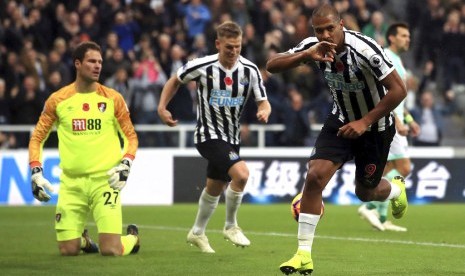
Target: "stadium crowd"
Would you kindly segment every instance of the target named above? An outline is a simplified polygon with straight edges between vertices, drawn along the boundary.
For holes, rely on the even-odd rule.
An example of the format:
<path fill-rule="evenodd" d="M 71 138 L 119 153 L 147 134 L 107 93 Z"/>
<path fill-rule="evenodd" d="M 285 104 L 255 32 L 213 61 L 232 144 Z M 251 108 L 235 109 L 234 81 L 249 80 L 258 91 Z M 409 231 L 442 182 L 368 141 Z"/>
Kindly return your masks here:
<path fill-rule="evenodd" d="M 285 74 L 273 75 L 265 70 L 266 60 L 273 54 L 287 50 L 312 34 L 310 18 L 313 9 L 326 0 L 124 0 L 82 0 L 76 1 L 54 0 L 0 0 L 0 125 L 32 125 L 37 122 L 46 98 L 53 92 L 72 81 L 74 73 L 70 52 L 80 41 L 93 40 L 102 46 L 105 66 L 100 78 L 100 82 L 119 91 L 127 102 L 134 124 L 161 124 L 157 111 L 158 98 L 165 81 L 188 60 L 215 52 L 215 27 L 224 21 L 233 20 L 244 29 L 242 55 L 257 64 L 261 70 L 273 110 L 268 124 L 285 124 L 285 131 L 266 134 L 266 146 L 303 146 L 312 144 L 311 125 L 321 123 L 331 108 L 330 94 L 320 74 L 314 74 L 315 66 L 303 66 Z M 424 108 L 431 108 L 434 122 L 442 136 L 453 132 L 462 137 L 465 133 L 464 125 L 465 95 L 465 0 L 409 0 L 405 1 L 367 0 L 332 0 L 333 4 L 343 16 L 348 28 L 362 32 L 374 38 L 381 46 L 386 46 L 385 36 L 386 26 L 395 21 L 405 21 L 411 26 L 413 50 L 404 60 L 409 71 L 407 107 L 420 117 Z M 169 108 L 180 123 L 196 123 L 195 83 L 182 88 L 170 104 Z M 176 134 L 159 132 L 154 133 L 140 132 L 141 147 L 177 146 Z M 29 133 L 0 132 L 0 148 L 27 148 Z M 243 146 L 252 145 L 256 142 L 246 126 L 255 122 L 253 104 L 243 118 Z M 419 123 L 423 118 L 417 117 Z"/>

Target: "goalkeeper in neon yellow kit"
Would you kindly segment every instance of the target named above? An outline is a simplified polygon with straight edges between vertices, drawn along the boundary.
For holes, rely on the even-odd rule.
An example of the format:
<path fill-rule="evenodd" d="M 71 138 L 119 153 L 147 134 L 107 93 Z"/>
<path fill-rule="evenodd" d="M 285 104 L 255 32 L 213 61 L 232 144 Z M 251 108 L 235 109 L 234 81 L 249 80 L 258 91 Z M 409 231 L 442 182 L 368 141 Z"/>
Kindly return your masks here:
<path fill-rule="evenodd" d="M 100 46 L 93 42 L 83 42 L 73 51 L 73 60 L 76 70 L 76 81 L 53 93 L 48 99 L 31 138 L 29 145 L 29 159 L 31 170 L 32 190 L 34 197 L 40 201 L 49 201 L 52 187 L 42 174 L 41 158 L 43 145 L 54 124 L 56 126 L 59 140 L 60 166 L 62 170 L 55 217 L 55 228 L 60 254 L 66 256 L 78 255 L 81 250 L 88 253 L 95 253 L 99 252 L 103 255 L 120 256 L 138 252 L 140 246 L 137 226 L 132 224 L 127 227 L 127 235 L 121 236 L 122 218 L 120 192 L 125 185 L 138 145 L 138 139 L 129 116 L 129 112 L 121 94 L 98 83 L 99 76 L 102 68 L 102 58 Z M 99 234 L 99 245 L 95 244 L 90 238 L 85 227 L 89 211 L 93 215 Z M 123 139 L 124 145 L 122 150 L 118 132 Z"/>

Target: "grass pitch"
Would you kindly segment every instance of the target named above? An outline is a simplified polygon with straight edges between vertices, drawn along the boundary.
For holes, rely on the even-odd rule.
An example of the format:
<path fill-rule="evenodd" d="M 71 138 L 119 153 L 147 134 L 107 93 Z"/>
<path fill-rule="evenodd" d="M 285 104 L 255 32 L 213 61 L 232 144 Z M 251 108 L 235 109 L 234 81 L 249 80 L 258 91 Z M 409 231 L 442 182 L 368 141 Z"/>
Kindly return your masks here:
<path fill-rule="evenodd" d="M 54 207 L 0 207 L 0 275 L 203 275 L 282 275 L 277 267 L 295 253 L 297 246 L 297 224 L 291 217 L 289 204 L 257 205 L 243 205 L 239 213 L 239 223 L 253 244 L 248 248 L 237 248 L 223 239 L 221 231 L 224 221 L 224 204 L 220 204 L 209 224 L 207 231 L 211 246 L 215 249 L 216 254 L 201 254 L 197 248 L 188 246 L 185 241 L 187 233 L 193 222 L 197 211 L 197 204 L 177 204 L 173 206 L 124 206 L 123 212 L 125 224 L 136 223 L 140 227 L 141 249 L 138 254 L 125 257 L 104 257 L 97 255 L 84 255 L 77 257 L 59 257 L 56 245 L 54 227 Z M 375 231 L 357 216 L 357 206 L 337 206 L 327 204 L 325 215 L 318 226 L 313 248 L 314 275 L 465 275 L 465 222 L 464 218 L 465 204 L 439 204 L 410 206 L 406 217 L 394 222 L 408 228 L 407 233 L 381 232 Z M 92 238 L 97 241 L 96 226 L 90 222 L 89 229 Z"/>

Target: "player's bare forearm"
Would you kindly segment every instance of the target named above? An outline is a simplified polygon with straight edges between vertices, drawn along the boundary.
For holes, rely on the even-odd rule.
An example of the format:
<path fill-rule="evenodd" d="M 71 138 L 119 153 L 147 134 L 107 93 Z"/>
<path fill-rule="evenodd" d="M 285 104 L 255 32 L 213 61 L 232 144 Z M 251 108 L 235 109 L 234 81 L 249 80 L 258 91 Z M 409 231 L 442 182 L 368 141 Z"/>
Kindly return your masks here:
<path fill-rule="evenodd" d="M 268 100 L 264 100 L 257 103 L 258 107 L 257 116 L 258 121 L 262 122 L 263 123 L 267 123 L 270 115 L 271 113 L 271 106 Z"/>
<path fill-rule="evenodd" d="M 176 76 L 172 76 L 166 83 L 161 93 L 158 107 L 157 111 L 160 118 L 163 122 L 169 126 L 176 126 L 178 121 L 173 119 L 171 113 L 167 110 L 167 106 L 176 93 L 181 83 L 180 82 L 177 78 Z"/>
<path fill-rule="evenodd" d="M 336 44 L 323 41 L 321 41 L 316 44 L 305 50 L 295 53 L 279 53 L 272 57 L 267 61 L 266 68 L 268 72 L 274 73 L 278 73 L 289 69 L 294 68 L 304 63 L 311 61 L 331 62 L 334 60 L 335 50 Z"/>
<path fill-rule="evenodd" d="M 387 88 L 388 92 L 378 104 L 368 113 L 362 118 L 369 126 L 380 119 L 386 116 L 399 105 L 406 96 L 407 92 L 402 80 L 395 70 L 392 72 L 382 80 L 382 84 Z"/>
<path fill-rule="evenodd" d="M 303 61 L 305 57 L 305 56 L 304 52 L 299 52 L 297 53 L 292 53 L 294 54 L 286 53 L 279 53 L 272 57 L 267 61 L 266 68 L 270 73 L 277 73 L 290 69 L 294 68 L 300 65 Z"/>

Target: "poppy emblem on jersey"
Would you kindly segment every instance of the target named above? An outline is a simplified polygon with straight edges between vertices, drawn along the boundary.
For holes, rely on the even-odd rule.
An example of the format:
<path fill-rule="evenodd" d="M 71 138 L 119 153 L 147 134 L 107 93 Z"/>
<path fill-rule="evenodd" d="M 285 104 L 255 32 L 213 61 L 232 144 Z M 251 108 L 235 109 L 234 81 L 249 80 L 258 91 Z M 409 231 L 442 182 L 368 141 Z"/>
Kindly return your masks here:
<path fill-rule="evenodd" d="M 239 83 L 244 86 L 249 84 L 249 81 L 247 77 L 245 76 L 244 76 L 240 79 Z"/>
<path fill-rule="evenodd" d="M 239 159 L 239 155 L 235 152 L 231 151 L 229 154 L 229 159 L 231 160 L 235 160 Z"/>
<path fill-rule="evenodd" d="M 88 103 L 84 103 L 82 107 L 83 111 L 89 111 L 90 107 Z"/>
<path fill-rule="evenodd" d="M 98 110 L 103 113 L 104 112 L 105 112 L 107 106 L 105 102 L 99 102 L 98 105 Z"/>
<path fill-rule="evenodd" d="M 55 220 L 56 218 L 56 222 L 60 222 L 61 218 L 61 213 L 57 213 L 56 216 Z"/>
<path fill-rule="evenodd" d="M 374 164 L 369 164 L 365 166 L 365 170 L 366 176 L 364 177 L 371 177 L 376 170 L 376 165 Z"/>
<path fill-rule="evenodd" d="M 382 62 L 382 61 L 381 57 L 377 54 L 376 54 L 372 56 L 369 61 L 371 66 L 376 67 L 380 67 Z"/>
<path fill-rule="evenodd" d="M 233 81 L 231 77 L 225 77 L 224 79 L 224 83 L 229 86 L 233 84 Z"/>
<path fill-rule="evenodd" d="M 336 66 L 337 71 L 340 72 L 344 71 L 345 66 L 344 65 L 342 62 L 338 61 L 335 66 Z"/>

